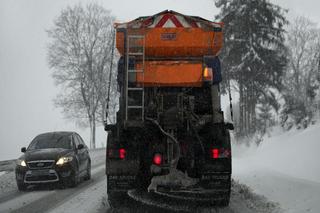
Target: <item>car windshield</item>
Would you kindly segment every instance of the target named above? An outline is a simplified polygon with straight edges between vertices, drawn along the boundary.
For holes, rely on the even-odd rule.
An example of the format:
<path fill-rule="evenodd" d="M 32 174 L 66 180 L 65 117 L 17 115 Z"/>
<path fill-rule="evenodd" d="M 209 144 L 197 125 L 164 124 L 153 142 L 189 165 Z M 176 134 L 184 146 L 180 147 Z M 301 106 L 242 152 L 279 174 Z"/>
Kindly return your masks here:
<path fill-rule="evenodd" d="M 69 135 L 49 134 L 51 135 L 41 135 L 36 137 L 31 143 L 28 148 L 28 150 L 42 149 L 55 148 L 71 149 L 71 140 Z"/>

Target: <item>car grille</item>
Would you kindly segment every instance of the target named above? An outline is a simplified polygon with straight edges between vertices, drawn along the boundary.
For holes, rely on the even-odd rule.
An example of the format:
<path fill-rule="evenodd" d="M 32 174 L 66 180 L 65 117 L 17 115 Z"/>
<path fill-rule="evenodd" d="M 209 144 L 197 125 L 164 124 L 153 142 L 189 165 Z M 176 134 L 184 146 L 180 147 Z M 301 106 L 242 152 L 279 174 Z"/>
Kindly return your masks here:
<path fill-rule="evenodd" d="M 27 162 L 29 168 L 32 169 L 45 169 L 52 168 L 54 164 L 55 161 L 53 160 L 41 160 L 37 161 L 31 161 Z"/>
<path fill-rule="evenodd" d="M 26 181 L 28 182 L 35 181 L 33 182 L 40 181 L 44 181 L 57 180 L 57 176 L 55 175 L 44 175 L 40 176 L 36 176 L 26 177 Z"/>
<path fill-rule="evenodd" d="M 53 170 L 49 170 L 48 169 L 44 170 L 31 170 L 27 171 L 25 177 L 24 182 L 27 183 L 43 183 L 54 182 L 59 181 L 59 177 L 56 171 L 52 169 Z"/>

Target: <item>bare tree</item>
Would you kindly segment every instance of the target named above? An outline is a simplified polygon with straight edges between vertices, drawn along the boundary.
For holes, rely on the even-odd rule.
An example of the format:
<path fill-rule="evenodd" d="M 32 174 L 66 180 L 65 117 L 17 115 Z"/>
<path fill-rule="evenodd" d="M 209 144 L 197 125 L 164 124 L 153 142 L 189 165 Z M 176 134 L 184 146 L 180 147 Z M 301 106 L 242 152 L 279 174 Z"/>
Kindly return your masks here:
<path fill-rule="evenodd" d="M 320 57 L 320 32 L 315 23 L 304 17 L 297 17 L 292 23 L 288 31 L 287 45 L 290 53 L 289 56 L 289 63 L 284 80 L 284 96 L 286 103 L 284 110 L 284 122 L 288 122 L 289 127 L 296 123 L 299 127 L 300 124 L 307 126 L 311 119 L 315 115 L 316 105 L 315 99 L 319 86 L 318 69 Z"/>
<path fill-rule="evenodd" d="M 53 77 L 57 85 L 62 86 L 62 91 L 55 100 L 56 106 L 61 107 L 65 115 L 69 118 L 74 119 L 83 124 L 89 124 L 91 132 L 90 143 L 91 147 L 95 149 L 95 140 L 96 122 L 102 120 L 97 113 L 104 110 L 105 103 L 108 86 L 108 78 L 110 70 L 111 56 L 113 33 L 113 23 L 114 19 L 107 10 L 96 4 L 89 4 L 84 7 L 80 4 L 73 7 L 68 7 L 62 11 L 59 17 L 55 20 L 54 25 L 48 32 L 51 41 L 48 48 L 48 59 L 50 67 L 53 68 Z"/>

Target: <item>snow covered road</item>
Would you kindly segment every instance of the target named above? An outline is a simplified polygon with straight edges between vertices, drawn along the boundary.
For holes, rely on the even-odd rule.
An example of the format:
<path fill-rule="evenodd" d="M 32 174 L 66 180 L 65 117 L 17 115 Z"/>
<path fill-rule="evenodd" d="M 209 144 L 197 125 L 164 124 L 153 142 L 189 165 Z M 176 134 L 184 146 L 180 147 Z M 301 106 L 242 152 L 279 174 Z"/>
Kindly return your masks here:
<path fill-rule="evenodd" d="M 99 150 L 91 151 L 92 165 L 92 180 L 80 183 L 76 188 L 59 189 L 47 187 L 38 187 L 26 192 L 19 192 L 16 186 L 14 172 L 2 173 L 0 177 L 0 213 L 14 212 L 25 213 L 41 213 L 45 212 L 52 213 L 66 213 L 70 212 L 85 213 L 128 212 L 170 212 L 178 209 L 173 206 L 179 206 L 179 204 L 174 204 L 170 211 L 159 201 L 153 201 L 148 205 L 139 203 L 132 200 L 121 208 L 115 210 L 110 208 L 107 201 L 106 188 L 106 181 L 104 169 L 105 157 L 105 150 Z M 181 210 L 187 210 L 195 212 L 212 213 L 210 212 L 231 213 L 246 213 L 263 212 L 268 213 L 273 212 L 277 212 L 278 206 L 269 202 L 264 198 L 254 194 L 247 187 L 234 181 L 230 206 L 226 208 L 211 208 L 198 207 L 190 209 L 186 206 Z"/>
<path fill-rule="evenodd" d="M 92 180 L 80 184 L 75 188 L 60 189 L 36 188 L 27 192 L 19 192 L 16 186 L 14 172 L 0 172 L 0 213 L 14 212 L 31 213 L 45 212 L 50 213 L 66 213 L 70 212 L 85 213 L 101 213 L 128 212 L 147 213 L 182 211 L 205 213 L 314 213 L 320 212 L 320 182 L 315 181 L 320 177 L 318 161 L 311 160 L 316 156 L 318 143 L 320 125 L 298 133 L 291 132 L 273 136 L 257 149 L 252 150 L 237 146 L 233 147 L 233 181 L 230 205 L 226 208 L 202 207 L 183 205 L 171 201 L 169 210 L 164 200 L 145 200 L 144 204 L 131 200 L 118 209 L 111 209 L 107 201 L 105 171 L 105 149 L 91 151 L 92 165 Z M 296 150 L 300 150 L 300 155 L 296 155 Z M 300 159 L 294 156 L 305 156 Z M 301 142 L 305 145 L 301 149 Z M 305 163 L 309 167 L 304 167 Z"/>

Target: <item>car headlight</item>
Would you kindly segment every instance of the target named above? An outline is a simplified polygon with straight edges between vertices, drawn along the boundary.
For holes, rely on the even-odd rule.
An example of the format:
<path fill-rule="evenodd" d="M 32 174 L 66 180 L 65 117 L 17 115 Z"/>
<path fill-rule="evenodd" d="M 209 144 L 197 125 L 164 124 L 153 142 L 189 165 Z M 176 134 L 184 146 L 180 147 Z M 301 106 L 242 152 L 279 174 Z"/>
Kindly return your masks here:
<path fill-rule="evenodd" d="M 17 163 L 17 165 L 24 167 L 26 167 L 27 166 L 25 160 L 22 160 L 18 159 L 16 163 Z"/>
<path fill-rule="evenodd" d="M 56 163 L 56 165 L 62 165 L 68 162 L 71 162 L 73 159 L 74 158 L 70 156 L 68 157 L 63 157 L 59 158 L 59 159 Z"/>

